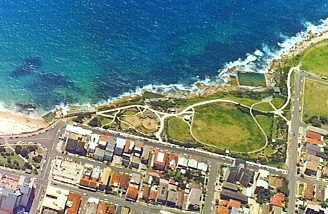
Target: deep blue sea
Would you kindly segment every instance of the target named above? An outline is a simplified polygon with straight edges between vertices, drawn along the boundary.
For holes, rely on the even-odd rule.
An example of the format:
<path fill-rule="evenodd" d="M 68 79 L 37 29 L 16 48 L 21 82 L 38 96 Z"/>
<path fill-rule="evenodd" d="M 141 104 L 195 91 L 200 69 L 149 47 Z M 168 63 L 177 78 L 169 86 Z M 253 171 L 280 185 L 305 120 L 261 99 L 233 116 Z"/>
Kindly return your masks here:
<path fill-rule="evenodd" d="M 246 58 L 247 54 L 264 48 L 273 51 L 279 49 L 278 43 L 306 29 L 308 23 L 319 24 L 320 20 L 328 17 L 327 1 L 322 0 L 172 0 L 0 0 L 0 100 L 11 107 L 15 103 L 36 104 L 39 108 L 52 109 L 55 105 L 79 103 L 99 103 L 149 84 L 182 84 L 187 86 L 199 80 L 217 77 L 221 69 L 229 62 Z"/>

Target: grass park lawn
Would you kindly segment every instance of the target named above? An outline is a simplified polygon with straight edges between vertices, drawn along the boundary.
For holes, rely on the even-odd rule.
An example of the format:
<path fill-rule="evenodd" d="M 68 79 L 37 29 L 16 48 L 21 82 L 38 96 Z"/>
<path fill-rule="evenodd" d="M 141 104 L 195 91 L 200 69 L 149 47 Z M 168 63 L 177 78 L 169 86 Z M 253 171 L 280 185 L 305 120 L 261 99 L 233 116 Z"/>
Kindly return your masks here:
<path fill-rule="evenodd" d="M 234 106 L 222 105 L 213 105 L 197 109 L 195 114 L 194 123 L 192 129 L 195 137 L 203 143 L 212 145 L 221 148 L 228 149 L 235 152 L 250 152 L 262 148 L 265 144 L 265 137 L 253 119 L 249 114 L 242 112 Z"/>
<path fill-rule="evenodd" d="M 179 141 L 183 142 L 190 141 L 194 141 L 190 133 L 190 129 L 189 125 L 180 118 L 174 117 L 173 117 L 169 119 L 167 123 L 167 134 L 169 138 L 175 141 Z"/>
<path fill-rule="evenodd" d="M 99 121 L 101 126 L 103 126 L 108 124 L 112 122 L 114 120 L 111 118 L 103 117 L 99 117 Z"/>
<path fill-rule="evenodd" d="M 263 129 L 267 136 L 271 138 L 272 134 L 273 126 L 274 119 L 273 116 L 260 115 L 256 115 L 255 117 L 260 125 L 261 125 L 262 129 Z"/>
<path fill-rule="evenodd" d="M 7 160 L 10 159 L 13 164 L 14 160 L 15 162 L 16 160 L 21 168 L 23 166 L 25 162 L 20 156 L 15 153 L 15 151 L 9 148 L 5 147 L 6 151 L 2 154 L 9 154 L 7 153 L 11 154 L 7 156 L 8 155 L 0 155 L 0 161 L 1 165 L 7 164 L 8 163 Z M 13 154 L 15 155 L 10 155 Z"/>
<path fill-rule="evenodd" d="M 287 100 L 282 97 L 274 97 L 271 101 L 271 102 L 277 109 L 281 108 L 285 103 L 286 101 Z"/>
<path fill-rule="evenodd" d="M 302 69 L 312 72 L 321 76 L 328 76 L 328 41 L 324 41 L 312 47 L 305 51 L 301 59 L 301 61 Z"/>
<path fill-rule="evenodd" d="M 261 103 L 260 103 L 254 106 L 255 111 L 256 110 L 265 111 L 272 111 L 276 110 L 270 105 L 271 104 L 267 102 L 263 102 Z"/>
<path fill-rule="evenodd" d="M 267 97 L 265 96 L 258 99 L 249 98 L 245 97 L 239 97 L 234 94 L 230 92 L 219 92 L 217 93 L 209 96 L 203 97 L 202 96 L 198 97 L 189 99 L 177 100 L 175 102 L 178 106 L 179 107 L 186 107 L 193 104 L 205 101 L 216 99 L 225 99 L 230 100 L 243 104 L 247 106 L 250 106 L 262 100 L 262 98 Z"/>
<path fill-rule="evenodd" d="M 303 108 L 304 120 L 308 117 L 315 116 L 327 116 L 328 112 L 328 84 L 321 83 L 317 81 L 306 79 L 305 82 L 304 97 L 303 104 Z"/>
<path fill-rule="evenodd" d="M 128 109 L 123 111 L 122 114 L 123 115 L 134 115 L 140 112 L 137 108 L 130 108 Z"/>

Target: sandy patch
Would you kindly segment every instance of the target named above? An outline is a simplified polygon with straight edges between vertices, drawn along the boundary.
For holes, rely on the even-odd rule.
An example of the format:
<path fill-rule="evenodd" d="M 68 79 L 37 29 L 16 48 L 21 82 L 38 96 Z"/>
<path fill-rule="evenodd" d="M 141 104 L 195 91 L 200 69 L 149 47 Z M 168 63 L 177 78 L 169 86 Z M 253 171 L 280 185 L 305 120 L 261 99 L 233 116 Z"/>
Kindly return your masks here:
<path fill-rule="evenodd" d="M 43 120 L 39 119 L 34 119 L 26 116 L 18 115 L 8 112 L 0 112 L 0 135 L 4 135 L 17 134 L 31 132 L 39 130 L 39 129 L 47 127 L 48 123 Z"/>

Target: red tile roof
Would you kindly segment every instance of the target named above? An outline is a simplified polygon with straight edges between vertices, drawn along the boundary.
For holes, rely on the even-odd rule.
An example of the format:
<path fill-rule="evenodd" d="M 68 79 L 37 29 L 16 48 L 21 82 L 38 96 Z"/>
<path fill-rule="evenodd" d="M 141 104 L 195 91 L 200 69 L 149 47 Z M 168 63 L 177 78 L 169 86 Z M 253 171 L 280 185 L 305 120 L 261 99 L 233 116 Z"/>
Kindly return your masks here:
<path fill-rule="evenodd" d="M 118 185 L 120 181 L 121 177 L 121 175 L 117 173 L 113 173 L 111 177 L 110 184 L 111 185 Z"/>
<path fill-rule="evenodd" d="M 315 188 L 313 184 L 307 184 L 307 186 L 305 190 L 304 195 L 305 199 L 310 200 L 312 200 L 314 197 L 314 188 Z"/>
<path fill-rule="evenodd" d="M 315 139 L 311 138 L 307 138 L 306 141 L 307 142 L 313 145 L 323 145 L 323 142 L 320 140 Z"/>
<path fill-rule="evenodd" d="M 164 167 L 166 163 L 167 153 L 164 151 L 156 150 L 155 153 L 154 161 L 154 165 L 159 166 L 160 166 Z"/>
<path fill-rule="evenodd" d="M 106 214 L 106 213 L 108 209 L 108 205 L 104 203 L 101 203 L 98 205 L 97 214 Z"/>
<path fill-rule="evenodd" d="M 127 197 L 128 197 L 135 200 L 137 199 L 139 191 L 138 188 L 134 187 L 130 187 L 128 188 Z"/>
<path fill-rule="evenodd" d="M 116 214 L 116 206 L 114 205 L 109 205 L 108 209 L 107 213 L 108 211 L 108 214 Z"/>
<path fill-rule="evenodd" d="M 271 204 L 277 206 L 283 207 L 284 206 L 285 196 L 283 193 L 276 193 L 271 199 Z"/>
<path fill-rule="evenodd" d="M 240 208 L 241 206 L 241 202 L 234 200 L 230 199 L 227 205 L 228 208 L 232 208 L 232 207 L 236 208 Z"/>
<path fill-rule="evenodd" d="M 153 191 L 151 190 L 149 195 L 149 199 L 152 200 L 156 200 L 157 198 L 157 191 Z"/>
<path fill-rule="evenodd" d="M 67 214 L 78 214 L 80 206 L 81 206 L 82 198 L 82 196 L 78 194 L 70 193 L 68 196 L 68 201 L 72 202 L 72 203 L 71 207 L 67 209 Z"/>
<path fill-rule="evenodd" d="M 124 189 L 128 189 L 130 180 L 130 176 L 126 174 L 124 174 L 121 176 L 120 185 L 119 184 L 120 188 Z"/>
<path fill-rule="evenodd" d="M 226 207 L 224 206 L 220 206 L 219 208 L 218 206 L 217 213 L 218 214 L 230 214 L 230 210 Z"/>
<path fill-rule="evenodd" d="M 318 133 L 310 131 L 308 131 L 306 137 L 309 138 L 316 139 L 320 141 L 322 139 L 322 135 Z"/>
<path fill-rule="evenodd" d="M 102 135 L 99 140 L 102 141 L 108 142 L 110 138 L 109 136 L 103 135 Z"/>

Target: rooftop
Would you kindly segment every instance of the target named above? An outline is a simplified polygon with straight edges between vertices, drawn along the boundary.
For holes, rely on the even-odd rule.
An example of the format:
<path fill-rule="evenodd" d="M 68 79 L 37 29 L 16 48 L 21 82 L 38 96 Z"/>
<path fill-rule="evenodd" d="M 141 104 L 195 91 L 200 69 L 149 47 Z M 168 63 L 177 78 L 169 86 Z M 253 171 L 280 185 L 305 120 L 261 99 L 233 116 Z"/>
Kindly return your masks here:
<path fill-rule="evenodd" d="M 42 207 L 46 207 L 57 211 L 63 211 L 65 208 L 69 193 L 69 190 L 63 189 L 49 185 L 46 190 L 45 195 L 45 196 L 42 203 Z"/>

